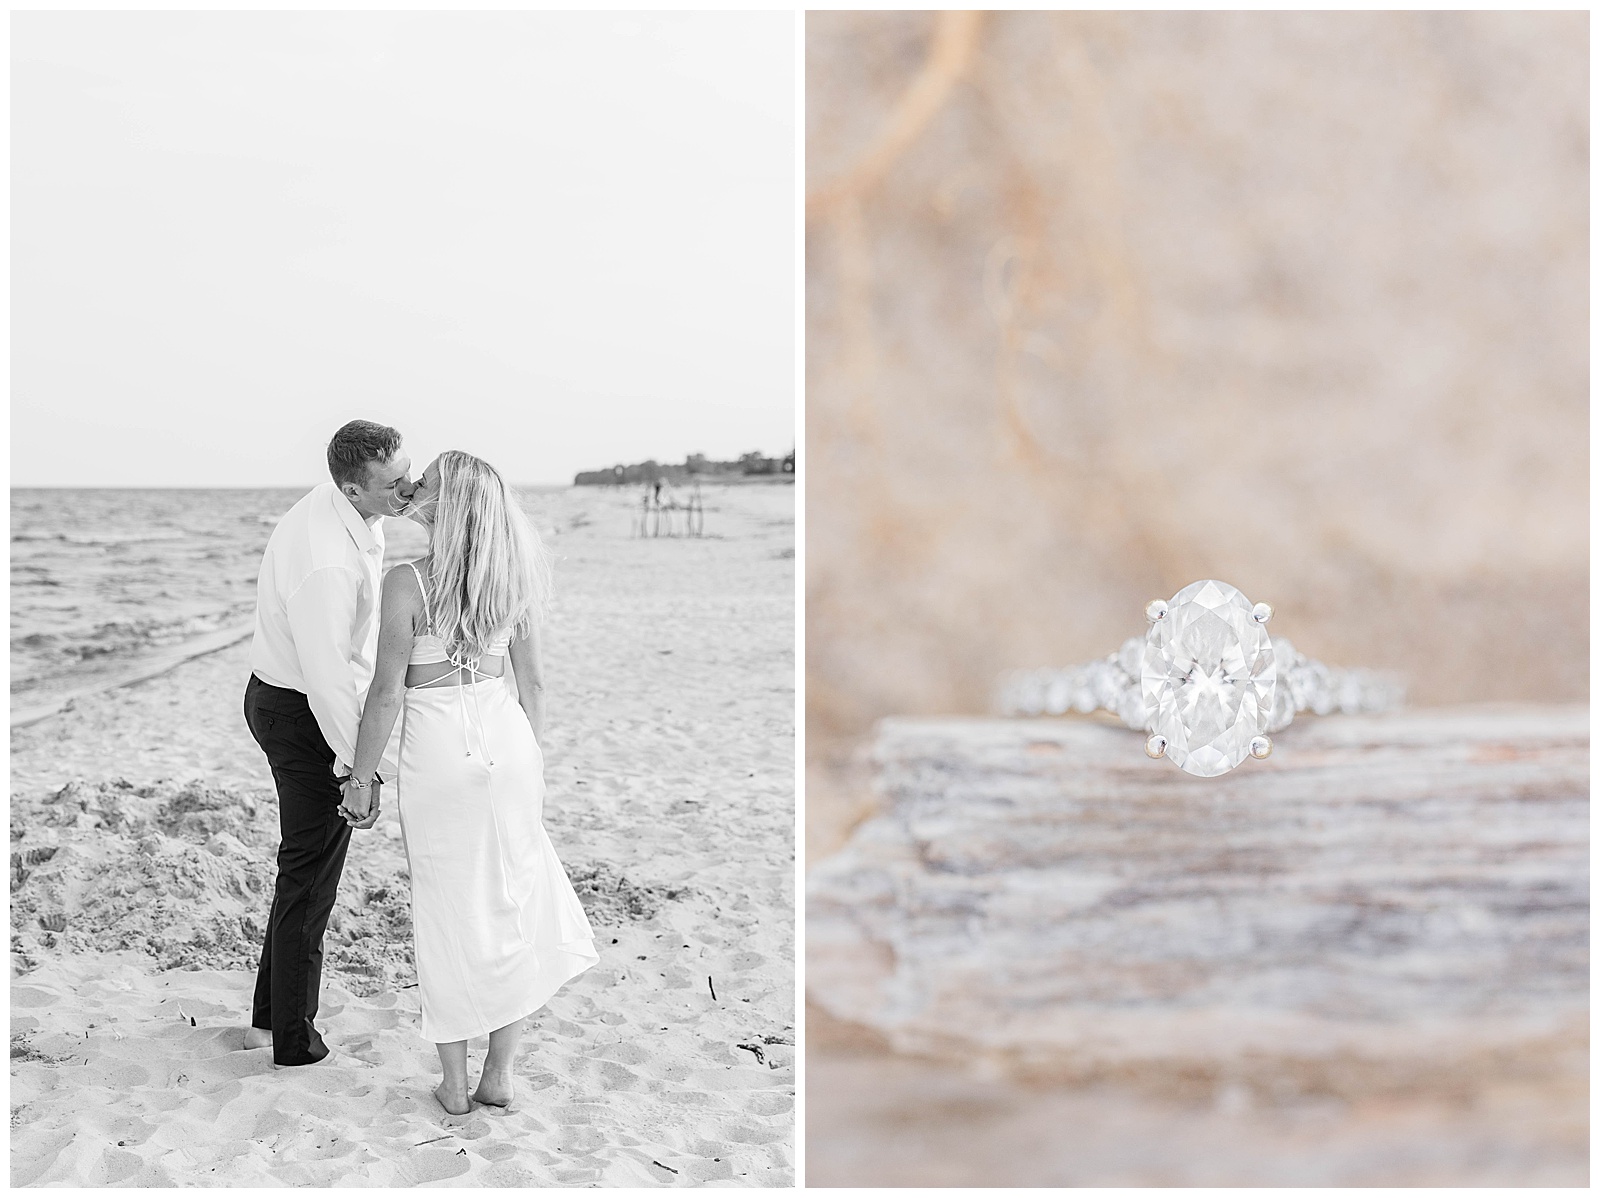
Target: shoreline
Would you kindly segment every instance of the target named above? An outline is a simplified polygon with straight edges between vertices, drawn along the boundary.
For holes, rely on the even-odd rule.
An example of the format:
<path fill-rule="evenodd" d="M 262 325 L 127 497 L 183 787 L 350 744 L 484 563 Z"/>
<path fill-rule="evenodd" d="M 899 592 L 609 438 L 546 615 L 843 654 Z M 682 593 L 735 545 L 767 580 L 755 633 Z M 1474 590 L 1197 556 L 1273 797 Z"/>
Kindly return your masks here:
<path fill-rule="evenodd" d="M 134 484 L 120 485 L 12 485 L 9 489 L 13 492 L 107 491 L 194 492 L 229 491 L 280 491 L 306 493 L 327 479 L 299 484 L 238 484 L 178 487 Z M 733 476 L 705 475 L 690 476 L 686 481 L 698 481 L 704 484 L 717 483 L 740 485 L 750 482 L 794 482 L 796 475 L 792 473 L 770 475 L 737 475 Z M 617 484 L 611 483 L 539 482 L 513 482 L 508 484 L 513 491 L 541 491 L 552 492 L 592 486 L 645 486 L 642 482 Z"/>
<path fill-rule="evenodd" d="M 713 475 L 699 475 L 667 480 L 673 487 L 683 487 L 698 483 L 703 486 L 725 485 L 734 487 L 776 485 L 794 485 L 795 474 L 776 474 L 724 477 Z M 648 488 L 654 485 L 637 480 L 624 482 L 576 482 L 564 485 L 574 488 L 633 490 Z"/>
<path fill-rule="evenodd" d="M 159 677 L 195 659 L 229 648 L 252 635 L 252 623 L 222 630 L 195 638 L 178 648 L 131 666 L 124 672 L 99 682 L 75 688 L 46 703 L 20 709 L 12 707 L 9 714 L 9 727 L 15 729 L 30 726 L 68 710 L 81 699 L 109 692 Z"/>
<path fill-rule="evenodd" d="M 419 1032 L 404 848 L 390 796 L 377 826 L 353 839 L 326 939 L 319 1029 L 339 1056 L 333 1065 L 275 1071 L 268 1052 L 240 1047 L 274 872 L 277 806 L 268 768 L 239 711 L 248 672 L 248 635 L 132 684 L 95 693 L 12 734 L 13 1185 L 334 1185 L 358 1176 L 378 1184 L 791 1186 L 795 1157 L 793 493 L 754 488 L 729 493 L 718 538 L 671 543 L 627 539 L 617 499 L 573 488 L 547 511 L 561 575 L 544 651 L 550 697 L 542 820 L 592 922 L 601 959 L 536 1013 L 518 1057 L 514 1107 L 448 1117 L 432 1097 L 438 1058 Z M 472 1041 L 468 1054 L 475 1072 L 486 1042 Z"/>

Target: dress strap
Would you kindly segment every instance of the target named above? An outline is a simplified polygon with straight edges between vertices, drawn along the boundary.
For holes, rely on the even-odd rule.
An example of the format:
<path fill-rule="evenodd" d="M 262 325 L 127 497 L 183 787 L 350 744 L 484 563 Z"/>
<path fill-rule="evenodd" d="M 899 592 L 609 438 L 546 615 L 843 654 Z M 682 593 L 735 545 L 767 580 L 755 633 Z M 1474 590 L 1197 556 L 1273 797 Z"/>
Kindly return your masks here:
<path fill-rule="evenodd" d="M 416 566 L 414 561 L 407 562 L 416 578 L 423 600 L 425 612 L 426 625 L 431 631 L 432 625 L 431 612 L 426 587 L 421 575 Z"/>
<path fill-rule="evenodd" d="M 475 683 L 481 680 L 489 680 L 495 677 L 483 673 L 478 667 L 480 658 L 464 659 L 461 655 L 447 651 L 447 661 L 472 677 L 474 685 L 472 699 L 481 744 L 491 767 L 495 764 L 487 740 Z M 467 758 L 472 756 L 468 731 L 468 719 L 466 709 L 466 685 L 457 684 L 458 708 L 461 715 L 464 751 Z M 431 606 L 428 600 L 427 590 L 421 574 L 414 562 L 407 562 L 416 578 L 423 599 L 425 615 L 430 633 L 432 628 Z"/>

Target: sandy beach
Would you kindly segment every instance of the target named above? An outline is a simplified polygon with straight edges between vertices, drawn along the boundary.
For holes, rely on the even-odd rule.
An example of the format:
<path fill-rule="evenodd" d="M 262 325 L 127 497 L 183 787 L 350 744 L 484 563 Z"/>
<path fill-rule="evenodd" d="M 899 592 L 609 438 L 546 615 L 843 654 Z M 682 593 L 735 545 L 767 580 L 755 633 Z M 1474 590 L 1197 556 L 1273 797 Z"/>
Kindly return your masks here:
<path fill-rule="evenodd" d="M 706 488 L 706 539 L 630 539 L 634 492 L 580 488 L 541 497 L 535 519 L 557 554 L 557 603 L 545 636 L 549 700 L 545 824 L 591 918 L 602 959 L 535 1016 L 522 1046 L 515 1103 L 450 1117 L 432 1098 L 438 1057 L 419 1033 L 404 853 L 390 795 L 378 826 L 353 841 L 326 943 L 320 1025 L 335 1054 L 317 1067 L 275 1070 L 268 1051 L 240 1049 L 274 871 L 277 806 L 265 760 L 242 723 L 249 641 L 196 658 L 140 684 L 77 699 L 64 712 L 12 732 L 12 953 L 11 1184 L 16 1185 L 793 1185 L 794 1173 L 794 488 L 781 485 Z M 411 526 L 390 526 L 391 558 Z M 469 1047 L 474 1076 L 487 1041 Z"/>

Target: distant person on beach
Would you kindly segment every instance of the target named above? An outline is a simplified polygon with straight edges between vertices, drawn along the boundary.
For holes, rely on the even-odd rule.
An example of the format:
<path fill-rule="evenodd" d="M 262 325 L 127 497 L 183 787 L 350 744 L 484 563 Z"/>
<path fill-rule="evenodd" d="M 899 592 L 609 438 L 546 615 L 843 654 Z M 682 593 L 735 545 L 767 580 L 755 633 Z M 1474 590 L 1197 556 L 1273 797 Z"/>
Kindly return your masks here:
<path fill-rule="evenodd" d="M 447 1112 L 465 1115 L 473 1102 L 505 1107 L 512 1101 L 512 1065 L 525 1021 L 571 979 L 598 961 L 587 919 L 542 824 L 544 696 L 538 631 L 551 586 L 548 553 L 502 477 L 486 462 L 460 451 L 446 451 L 427 467 L 416 483 L 408 515 L 429 530 L 429 555 L 390 572 L 384 581 L 376 669 L 361 717 L 352 773 L 343 788 L 343 810 L 352 827 L 368 827 L 375 815 L 380 759 L 399 718 L 397 802 L 409 868 L 422 1035 L 436 1044 L 444 1077 L 434 1094 Z M 467 1041 L 486 1034 L 490 1043 L 478 1084 L 468 1096 Z"/>
<path fill-rule="evenodd" d="M 352 421 L 336 431 L 326 450 L 332 481 L 315 487 L 280 520 L 269 538 L 258 577 L 256 614 L 244 708 L 245 722 L 270 763 L 279 799 L 281 839 L 277 878 L 260 960 L 245 1048 L 272 1047 L 276 1065 L 310 1065 L 330 1052 L 313 1024 L 318 1008 L 323 936 L 334 904 L 352 827 L 371 827 L 379 812 L 375 769 L 364 776 L 371 788 L 364 820 L 353 824 L 342 817 L 339 777 L 351 774 L 363 701 L 378 657 L 380 579 L 385 545 L 381 517 L 400 514 L 413 496 L 409 461 L 396 430 L 367 421 Z"/>

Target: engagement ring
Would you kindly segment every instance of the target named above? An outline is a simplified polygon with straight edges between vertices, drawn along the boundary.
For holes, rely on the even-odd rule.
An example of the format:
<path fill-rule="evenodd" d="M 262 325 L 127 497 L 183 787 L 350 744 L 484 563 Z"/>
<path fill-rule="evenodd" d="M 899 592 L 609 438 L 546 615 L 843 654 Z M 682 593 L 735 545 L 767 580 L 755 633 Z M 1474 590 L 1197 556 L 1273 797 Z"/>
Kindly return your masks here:
<path fill-rule="evenodd" d="M 1131 728 L 1147 733 L 1146 752 L 1152 758 L 1164 756 L 1193 776 L 1212 777 L 1227 773 L 1249 757 L 1264 758 L 1273 750 L 1269 734 L 1288 726 L 1297 713 L 1376 713 L 1401 706 L 1405 690 L 1398 674 L 1364 669 L 1336 669 L 1302 656 L 1284 637 L 1269 637 L 1265 627 L 1274 612 L 1265 602 L 1252 605 L 1238 589 L 1214 579 L 1187 585 L 1170 600 L 1154 600 L 1145 608 L 1148 630 L 1105 659 L 1077 667 L 1009 671 L 1001 677 L 995 704 L 1000 715 L 1023 716 L 1108 710 Z"/>

